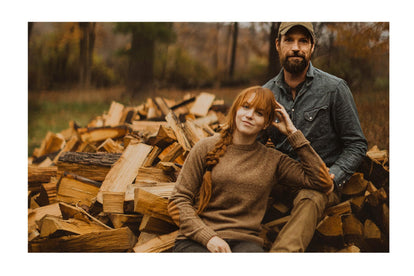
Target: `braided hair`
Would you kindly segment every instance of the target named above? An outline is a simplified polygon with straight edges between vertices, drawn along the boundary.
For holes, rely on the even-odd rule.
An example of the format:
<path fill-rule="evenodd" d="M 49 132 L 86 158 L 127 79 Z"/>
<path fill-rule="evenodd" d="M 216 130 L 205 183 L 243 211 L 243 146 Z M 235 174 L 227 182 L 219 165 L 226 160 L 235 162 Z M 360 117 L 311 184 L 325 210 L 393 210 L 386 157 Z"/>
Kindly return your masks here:
<path fill-rule="evenodd" d="M 232 144 L 233 134 L 236 128 L 235 119 L 237 111 L 249 98 L 253 94 L 255 94 L 254 101 L 250 104 L 255 108 L 260 108 L 264 110 L 265 125 L 268 126 L 275 120 L 276 116 L 275 112 L 276 102 L 273 94 L 269 89 L 258 86 L 254 86 L 245 89 L 239 93 L 232 105 L 226 117 L 226 121 L 220 134 L 220 138 L 213 149 L 205 155 L 206 167 L 199 193 L 199 205 L 197 211 L 198 215 L 206 208 L 210 200 L 212 192 L 212 181 L 211 174 L 214 167 L 219 163 L 219 159 L 225 154 L 228 146 Z"/>

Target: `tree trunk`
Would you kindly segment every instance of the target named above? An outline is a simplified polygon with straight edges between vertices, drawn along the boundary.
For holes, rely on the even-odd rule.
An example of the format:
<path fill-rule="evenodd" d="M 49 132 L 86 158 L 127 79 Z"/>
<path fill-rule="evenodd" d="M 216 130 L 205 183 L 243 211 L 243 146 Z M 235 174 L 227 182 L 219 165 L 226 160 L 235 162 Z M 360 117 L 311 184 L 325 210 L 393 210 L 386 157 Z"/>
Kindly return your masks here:
<path fill-rule="evenodd" d="M 233 33 L 233 37 L 231 55 L 231 59 L 230 64 L 229 75 L 230 79 L 233 79 L 234 75 L 234 71 L 236 54 L 237 45 L 238 33 L 238 22 L 234 22 L 233 27 L 234 25 Z"/>
<path fill-rule="evenodd" d="M 221 84 L 221 72 L 220 68 L 219 49 L 219 37 L 220 27 L 221 27 L 220 23 L 216 23 L 215 29 L 214 32 L 214 45 L 215 43 L 213 56 L 214 60 L 215 74 L 215 80 L 214 87 L 216 88 L 220 88 Z"/>
<path fill-rule="evenodd" d="M 278 31 L 280 24 L 280 22 L 272 22 L 271 25 L 270 33 L 269 38 L 269 44 L 268 65 L 268 72 L 267 76 L 268 78 L 272 78 L 277 75 L 281 68 L 278 58 L 278 54 L 276 49 L 276 45 L 275 41 L 277 37 Z"/>
<path fill-rule="evenodd" d="M 148 90 L 152 90 L 153 86 L 154 74 L 153 70 L 155 41 L 151 38 L 147 38 L 139 33 L 135 31 L 132 36 L 132 40 L 130 52 L 130 56 L 128 72 L 127 87 L 128 91 L 134 95 L 141 91 Z"/>
<path fill-rule="evenodd" d="M 79 22 L 79 27 L 81 31 L 81 37 L 79 41 L 80 52 L 79 59 L 79 81 L 80 87 L 89 87 L 91 84 L 91 69 L 93 61 L 93 54 L 95 38 L 95 30 L 96 22 Z"/>
<path fill-rule="evenodd" d="M 34 22 L 28 22 L 28 42 L 30 42 L 30 39 L 33 28 Z"/>

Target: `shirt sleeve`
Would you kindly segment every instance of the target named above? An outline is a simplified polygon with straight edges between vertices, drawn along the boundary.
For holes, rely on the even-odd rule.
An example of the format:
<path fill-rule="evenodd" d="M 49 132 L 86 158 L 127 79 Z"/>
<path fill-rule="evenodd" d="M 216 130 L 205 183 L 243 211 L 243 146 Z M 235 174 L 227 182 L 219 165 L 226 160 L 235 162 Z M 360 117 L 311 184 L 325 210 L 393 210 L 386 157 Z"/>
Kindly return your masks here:
<path fill-rule="evenodd" d="M 335 177 L 334 182 L 339 190 L 343 188 L 343 186 L 357 169 L 366 153 L 367 149 L 367 142 L 361 127 L 356 106 L 351 92 L 345 81 L 341 81 L 338 86 L 333 100 L 332 117 L 334 122 L 334 126 L 337 132 L 343 146 L 342 152 L 334 163 L 330 168 L 330 173 L 334 173 Z"/>
<path fill-rule="evenodd" d="M 206 145 L 199 142 L 193 147 L 188 156 L 177 179 L 175 187 L 169 201 L 168 210 L 175 223 L 180 227 L 180 232 L 187 237 L 200 243 L 205 246 L 212 237 L 217 235 L 215 231 L 206 225 L 198 215 L 195 205 L 197 196 L 201 185 L 204 173 L 204 157 L 208 151 Z"/>
<path fill-rule="evenodd" d="M 322 192 L 327 192 L 332 188 L 333 182 L 329 175 L 329 171 L 322 159 L 311 146 L 309 141 L 304 136 L 300 130 L 298 130 L 287 137 L 288 140 L 292 147 L 296 152 L 300 160 L 300 162 L 284 154 L 282 156 L 276 170 L 276 179 L 282 184 L 297 187 L 308 188 L 318 190 Z"/>

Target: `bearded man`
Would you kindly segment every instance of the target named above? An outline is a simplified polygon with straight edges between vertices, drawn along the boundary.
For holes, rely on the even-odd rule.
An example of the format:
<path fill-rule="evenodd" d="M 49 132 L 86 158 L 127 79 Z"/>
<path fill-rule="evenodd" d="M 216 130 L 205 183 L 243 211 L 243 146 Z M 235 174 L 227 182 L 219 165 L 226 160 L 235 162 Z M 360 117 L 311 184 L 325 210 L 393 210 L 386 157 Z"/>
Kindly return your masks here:
<path fill-rule="evenodd" d="M 318 222 L 322 217 L 326 205 L 339 203 L 340 191 L 358 167 L 367 150 L 367 143 L 361 128 L 355 103 L 351 91 L 345 81 L 312 66 L 311 57 L 315 47 L 315 37 L 313 25 L 309 22 L 284 22 L 280 24 L 276 45 L 282 67 L 279 74 L 263 86 L 272 90 L 277 101 L 285 107 L 294 125 L 301 130 L 312 146 L 330 169 L 330 173 L 335 183 L 335 190 L 327 195 L 311 190 L 305 190 L 295 191 L 295 197 L 291 214 L 291 218 L 279 234 L 272 250 L 286 252 L 301 252 L 305 251 L 312 238 Z M 264 143 L 270 138 L 276 148 L 292 157 L 297 158 L 295 152 L 289 144 L 285 136 L 274 127 L 269 129 L 260 139 Z"/>

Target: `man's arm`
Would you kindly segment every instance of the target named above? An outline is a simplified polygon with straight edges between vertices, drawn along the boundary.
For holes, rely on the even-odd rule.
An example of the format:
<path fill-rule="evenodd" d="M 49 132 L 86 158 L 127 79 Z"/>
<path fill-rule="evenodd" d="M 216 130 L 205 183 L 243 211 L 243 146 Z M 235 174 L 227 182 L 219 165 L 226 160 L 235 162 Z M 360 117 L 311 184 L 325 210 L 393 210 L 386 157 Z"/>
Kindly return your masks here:
<path fill-rule="evenodd" d="M 341 81 L 338 86 L 335 96 L 333 98 L 332 116 L 335 129 L 341 141 L 343 148 L 342 152 L 339 157 L 330 168 L 330 173 L 335 175 L 334 182 L 337 187 L 342 190 L 343 186 L 357 169 L 366 153 L 367 149 L 367 142 L 361 127 L 355 103 L 351 92 L 345 81 Z"/>

